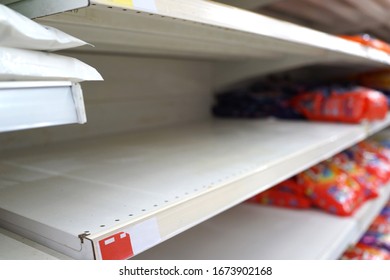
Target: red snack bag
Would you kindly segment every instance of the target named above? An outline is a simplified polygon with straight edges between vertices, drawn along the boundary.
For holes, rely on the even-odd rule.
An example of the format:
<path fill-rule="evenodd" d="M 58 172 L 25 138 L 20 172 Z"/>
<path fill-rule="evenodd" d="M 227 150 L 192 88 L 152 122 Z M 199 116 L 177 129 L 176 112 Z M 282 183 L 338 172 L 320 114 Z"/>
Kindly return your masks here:
<path fill-rule="evenodd" d="M 380 142 L 372 140 L 366 140 L 357 144 L 361 149 L 369 152 L 374 153 L 380 157 L 382 159 L 386 161 L 390 161 L 390 149 L 387 147 L 381 144 Z"/>
<path fill-rule="evenodd" d="M 271 205 L 290 208 L 307 208 L 311 207 L 311 203 L 309 199 L 304 196 L 304 191 L 303 187 L 298 185 L 293 179 L 289 179 L 257 195 L 248 201 L 262 204 Z"/>
<path fill-rule="evenodd" d="M 379 154 L 372 152 L 368 150 L 366 145 L 360 143 L 349 149 L 348 148 L 348 152 L 353 158 L 358 165 L 362 167 L 370 174 L 374 176 L 379 180 L 381 185 L 382 185 L 388 182 L 390 178 L 390 163 L 386 160 Z"/>
<path fill-rule="evenodd" d="M 365 198 L 361 186 L 354 180 L 333 164 L 323 162 L 299 174 L 298 177 L 299 183 L 301 183 L 305 186 L 306 192 L 313 204 L 322 209 L 328 212 L 342 216 L 348 216 L 354 213 L 355 210 L 361 205 Z"/>
<path fill-rule="evenodd" d="M 369 231 L 377 232 L 386 234 L 390 234 L 390 221 L 387 217 L 383 216 L 380 216 L 376 217 L 372 224 L 370 226 L 368 230 Z"/>
<path fill-rule="evenodd" d="M 372 175 L 366 172 L 364 168 L 360 167 L 356 162 L 350 159 L 346 153 L 339 153 L 329 160 L 330 164 L 334 164 L 338 168 L 339 168 L 344 172 L 350 176 L 360 185 L 363 190 L 365 198 L 368 199 L 374 198 L 379 196 L 379 188 L 381 183 L 379 179 Z"/>
<path fill-rule="evenodd" d="M 292 99 L 291 103 L 294 109 L 310 120 L 327 121 L 336 121 L 352 123 L 358 123 L 364 120 L 371 120 L 369 121 L 385 118 L 388 109 L 386 97 L 381 92 L 361 87 L 354 87 L 356 88 L 339 90 L 329 88 L 319 89 L 314 91 L 301 93 Z"/>
<path fill-rule="evenodd" d="M 365 114 L 364 112 L 365 117 L 364 118 L 368 120 L 380 120 L 385 118 L 387 114 L 388 110 L 388 105 L 386 96 L 382 93 L 378 91 L 369 89 L 364 89 L 363 92 L 367 101 L 366 103 Z"/>
<path fill-rule="evenodd" d="M 345 251 L 341 258 L 341 259 L 346 260 L 390 260 L 390 253 L 382 249 L 375 248 L 364 244 L 359 243 L 352 247 L 351 247 Z"/>

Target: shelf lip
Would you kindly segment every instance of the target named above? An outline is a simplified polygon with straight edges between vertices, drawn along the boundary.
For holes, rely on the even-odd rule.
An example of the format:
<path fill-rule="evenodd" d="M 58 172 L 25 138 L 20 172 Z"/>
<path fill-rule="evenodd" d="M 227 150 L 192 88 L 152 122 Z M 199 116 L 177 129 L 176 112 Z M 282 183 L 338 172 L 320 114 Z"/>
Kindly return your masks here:
<path fill-rule="evenodd" d="M 0 222 L 5 227 L 17 220 L 29 219 L 29 226 L 21 222 L 15 225 L 57 243 L 55 249 L 68 254 L 70 242 L 77 242 L 79 235 L 88 232 L 84 237 L 93 244 L 96 258 L 100 259 L 100 241 L 121 233 L 132 234 L 132 238 L 149 235 L 150 243 L 136 245 L 137 254 L 238 204 L 250 197 L 364 139 L 369 134 L 366 125 L 352 125 L 306 122 L 266 120 L 251 121 L 235 120 L 214 120 L 204 123 L 144 132 L 119 135 L 69 143 L 40 149 L 15 151 L 3 154 L 0 164 L 8 171 L 11 177 L 0 175 Z M 72 257 L 80 258 L 93 252 L 85 252 L 79 256 L 75 244 Z M 142 228 L 153 228 L 153 232 L 144 232 Z M 286 135 L 289 135 L 289 145 L 285 145 Z M 82 203 L 81 197 L 89 200 L 88 204 Z M 389 125 L 389 117 L 381 125 Z M 62 251 L 60 244 L 68 244 Z M 62 209 L 57 212 L 44 209 Z M 69 241 L 61 240 L 60 235 Z"/>
<path fill-rule="evenodd" d="M 25 81 L 3 82 L 4 81 L 0 82 L 0 89 L 12 88 L 16 89 L 29 88 L 36 88 L 55 87 L 68 87 L 72 85 L 72 82 L 68 81 Z"/>
<path fill-rule="evenodd" d="M 92 5 L 75 13 L 65 13 L 61 15 L 40 19 L 45 23 L 53 25 L 87 41 L 96 45 L 95 49 L 84 49 L 88 51 L 109 51 L 123 53 L 140 51 L 173 55 L 181 50 L 183 55 L 217 56 L 216 48 L 222 56 L 229 58 L 239 57 L 246 58 L 262 58 L 262 51 L 269 58 L 273 56 L 281 57 L 285 54 L 294 54 L 309 58 L 318 57 L 321 61 L 339 60 L 341 54 L 345 61 L 372 63 L 390 65 L 390 55 L 344 39 L 318 31 L 251 12 L 209 1 L 195 0 L 188 0 L 180 1 L 172 0 L 126 1 L 90 0 Z M 103 39 L 100 35 L 103 29 L 106 34 Z M 169 46 L 175 50 L 169 53 Z M 112 20 L 105 20 L 109 15 Z M 172 45 L 172 40 L 178 43 Z"/>
<path fill-rule="evenodd" d="M 82 91 L 79 84 L 65 81 L 52 81 L 44 82 L 40 81 L 38 82 L 0 82 L 0 111 L 2 116 L 2 120 L 0 126 L 0 132 L 6 132 L 58 125 L 78 123 L 86 123 L 86 118 Z"/>

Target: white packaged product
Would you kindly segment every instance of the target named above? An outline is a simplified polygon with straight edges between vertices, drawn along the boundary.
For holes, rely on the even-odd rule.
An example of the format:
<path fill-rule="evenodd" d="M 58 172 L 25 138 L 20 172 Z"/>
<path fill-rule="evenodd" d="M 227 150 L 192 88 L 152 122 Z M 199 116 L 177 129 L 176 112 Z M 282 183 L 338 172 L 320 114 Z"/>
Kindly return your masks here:
<path fill-rule="evenodd" d="M 39 24 L 5 6 L 0 4 L 0 46 L 25 49 L 36 50 L 54 51 L 82 46 L 88 43 L 69 35 L 57 29 Z"/>
<path fill-rule="evenodd" d="M 96 69 L 74 58 L 54 54 L 45 52 L 0 47 L 0 80 L 5 81 L 10 81 L 55 80 L 59 81 L 60 80 L 79 82 L 87 80 L 103 80 L 103 79 Z"/>

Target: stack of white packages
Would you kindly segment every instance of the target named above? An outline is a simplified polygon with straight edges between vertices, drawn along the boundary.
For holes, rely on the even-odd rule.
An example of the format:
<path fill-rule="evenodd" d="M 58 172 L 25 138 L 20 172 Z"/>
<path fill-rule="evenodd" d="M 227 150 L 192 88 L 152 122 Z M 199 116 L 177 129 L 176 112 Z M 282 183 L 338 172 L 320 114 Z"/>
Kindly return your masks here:
<path fill-rule="evenodd" d="M 83 81 L 93 81 L 102 80 L 101 75 L 92 67 L 74 58 L 52 53 L 54 51 L 68 49 L 88 44 L 57 29 L 41 25 L 0 4 L 0 132 L 38 127 L 71 123 L 85 123 L 86 119 L 82 92 L 79 83 Z"/>

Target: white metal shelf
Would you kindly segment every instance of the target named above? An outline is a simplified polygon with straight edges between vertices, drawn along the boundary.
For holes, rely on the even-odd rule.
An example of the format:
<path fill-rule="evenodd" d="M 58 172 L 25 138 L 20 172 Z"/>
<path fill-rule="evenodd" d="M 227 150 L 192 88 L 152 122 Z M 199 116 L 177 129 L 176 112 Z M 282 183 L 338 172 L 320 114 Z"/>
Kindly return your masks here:
<path fill-rule="evenodd" d="M 314 210 L 299 210 L 285 209 L 248 203 L 244 203 L 213 218 L 139 255 L 134 259 L 265 259 L 270 260 L 277 259 L 282 260 L 301 259 L 305 260 L 322 259 L 338 259 L 348 246 L 357 242 L 390 197 L 390 184 L 382 189 L 380 197 L 368 202 L 351 217 L 340 217 Z"/>
<path fill-rule="evenodd" d="M 10 232 L 0 227 L 0 260 L 59 260 L 57 259 L 65 260 L 70 258 L 46 247 L 32 241 Z"/>
<path fill-rule="evenodd" d="M 54 14 L 89 6 L 89 0 L 70 0 L 64 1 L 42 0 L 0 0 L 0 4 L 4 4 L 26 16 L 30 18 L 40 17 Z"/>
<path fill-rule="evenodd" d="M 58 28 L 95 45 L 94 49 L 84 49 L 90 52 L 132 53 L 138 54 L 201 57 L 236 61 L 241 60 L 244 65 L 239 65 L 240 69 L 250 67 L 250 72 L 243 72 L 248 77 L 316 63 L 357 63 L 377 66 L 390 65 L 390 56 L 384 52 L 366 47 L 328 34 L 247 11 L 210 1 L 196 0 L 159 0 L 135 1 L 91 0 L 91 6 L 71 12 L 42 18 L 40 22 Z M 242 79 L 243 73 L 217 71 L 216 83 L 218 87 Z"/>
<path fill-rule="evenodd" d="M 208 122 L 175 127 L 167 129 L 111 136 L 93 140 L 86 140 L 30 150 L 21 150 L 3 153 L 0 163 L 3 172 L 0 176 L 0 225 L 74 258 L 103 258 L 102 242 L 110 242 L 123 235 L 125 243 L 130 234 L 133 252 L 123 246 L 123 254 L 116 258 L 122 258 L 139 253 L 243 201 L 252 196 L 367 137 L 371 133 L 366 125 L 352 125 L 324 123 L 266 120 L 212 120 Z M 376 126 L 386 127 L 389 123 L 389 118 Z"/>
<path fill-rule="evenodd" d="M 86 117 L 81 87 L 78 83 L 66 82 L 0 82 L 0 113 L 1 117 L 0 126 L 0 132 L 4 132 L 24 129 L 75 123 L 86 123 Z"/>

